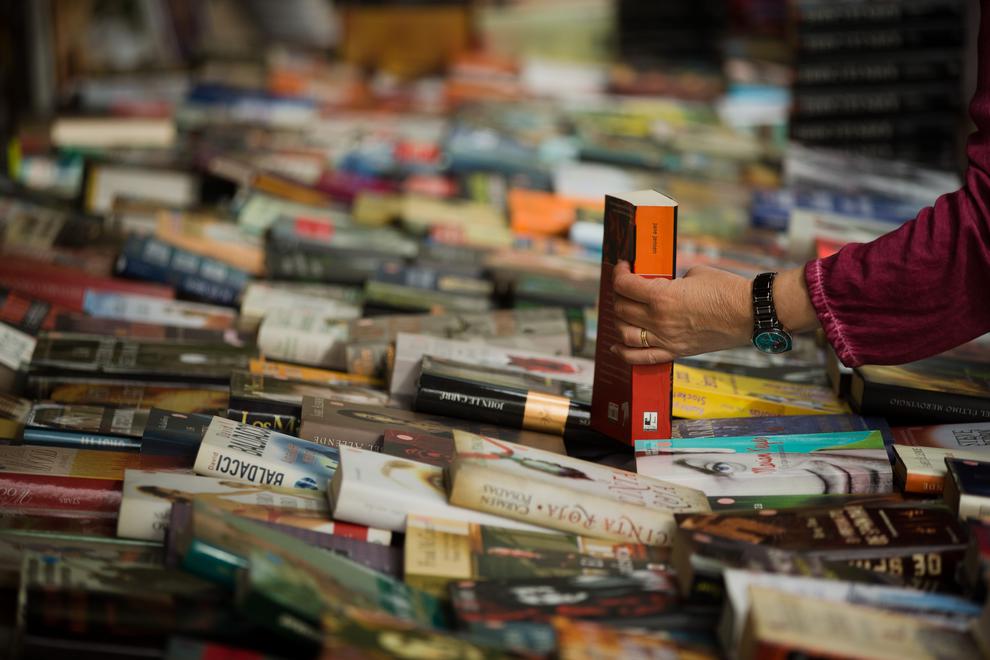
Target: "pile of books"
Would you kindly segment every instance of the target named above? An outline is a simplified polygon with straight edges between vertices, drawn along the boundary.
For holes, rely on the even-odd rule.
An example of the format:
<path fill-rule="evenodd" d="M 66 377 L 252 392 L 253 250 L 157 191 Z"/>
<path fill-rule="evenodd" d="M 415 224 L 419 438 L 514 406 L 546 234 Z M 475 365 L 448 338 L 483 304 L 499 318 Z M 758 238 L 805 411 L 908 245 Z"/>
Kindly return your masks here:
<path fill-rule="evenodd" d="M 442 82 L 449 95 L 434 106 L 398 82 L 370 100 L 327 62 L 282 54 L 242 75 L 207 66 L 165 113 L 60 117 L 42 132 L 25 128 L 10 146 L 9 178 L 0 179 L 0 569 L 0 647 L 13 658 L 562 657 L 742 657 L 967 658 L 990 654 L 990 358 L 982 340 L 916 365 L 846 369 L 810 337 L 796 337 L 793 352 L 772 357 L 737 348 L 660 365 L 625 394 L 644 426 L 614 432 L 601 416 L 629 419 L 631 409 L 603 404 L 602 358 L 614 325 L 603 303 L 599 338 L 600 275 L 620 257 L 605 237 L 605 196 L 651 187 L 678 200 L 677 235 L 653 236 L 668 252 L 647 274 L 673 278 L 695 265 L 714 265 L 746 276 L 783 268 L 905 219 L 957 180 L 943 172 L 771 143 L 757 132 L 734 131 L 708 104 L 656 97 L 533 98 L 519 70 L 464 56 Z M 661 406 L 643 413 L 640 394 Z M 695 12 L 702 28 L 710 3 Z"/>

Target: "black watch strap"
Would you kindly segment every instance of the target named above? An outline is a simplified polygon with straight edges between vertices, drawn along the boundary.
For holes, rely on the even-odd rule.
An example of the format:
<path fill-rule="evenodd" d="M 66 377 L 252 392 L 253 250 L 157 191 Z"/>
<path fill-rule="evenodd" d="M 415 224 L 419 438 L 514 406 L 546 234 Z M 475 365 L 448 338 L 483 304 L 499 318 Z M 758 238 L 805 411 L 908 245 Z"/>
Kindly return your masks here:
<path fill-rule="evenodd" d="M 773 297 L 773 283 L 776 275 L 775 271 L 758 274 L 753 282 L 752 293 L 755 331 L 775 329 L 781 329 L 782 327 L 776 313 Z"/>

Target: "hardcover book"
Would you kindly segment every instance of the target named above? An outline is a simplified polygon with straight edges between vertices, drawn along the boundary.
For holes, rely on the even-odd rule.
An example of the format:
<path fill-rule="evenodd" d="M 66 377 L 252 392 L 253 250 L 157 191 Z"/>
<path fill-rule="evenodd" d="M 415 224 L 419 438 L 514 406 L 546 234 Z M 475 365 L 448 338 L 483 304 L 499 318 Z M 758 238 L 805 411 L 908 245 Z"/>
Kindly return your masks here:
<path fill-rule="evenodd" d="M 348 383 L 337 385 L 316 384 L 298 381 L 269 378 L 262 374 L 253 374 L 248 371 L 236 370 L 230 373 L 230 408 L 300 417 L 303 397 L 329 397 L 350 403 L 382 407 L 388 402 L 388 395 L 381 391 Z"/>
<path fill-rule="evenodd" d="M 125 469 L 175 469 L 187 467 L 184 460 L 169 456 L 146 456 L 129 452 L 40 447 L 31 446 L 0 446 L 0 473 L 11 473 L 114 480 L 123 481 Z"/>
<path fill-rule="evenodd" d="M 328 493 L 333 518 L 399 532 L 406 530 L 407 515 L 419 514 L 533 531 L 549 531 L 538 526 L 464 508 L 448 502 L 443 489 L 443 468 L 401 458 L 389 456 L 345 445 L 340 447 L 340 465 L 330 482 Z"/>
<path fill-rule="evenodd" d="M 218 417 L 214 417 L 204 437 L 196 458 L 194 469 L 198 474 L 266 485 L 300 489 L 326 490 L 328 481 L 337 469 L 340 454 L 336 449 L 272 431 Z"/>
<path fill-rule="evenodd" d="M 670 545 L 676 527 L 673 517 L 675 512 L 710 511 L 708 502 L 701 491 L 657 480 L 606 466 L 461 431 L 454 431 L 456 455 L 449 469 L 448 492 L 452 504 L 490 513 L 575 534 L 648 545 Z"/>
<path fill-rule="evenodd" d="M 149 411 L 141 443 L 141 452 L 145 454 L 174 455 L 190 458 L 190 465 L 194 460 L 200 444 L 212 420 L 212 415 L 182 413 L 154 408 Z"/>
<path fill-rule="evenodd" d="M 114 408 L 98 406 L 52 404 L 42 402 L 34 403 L 25 422 L 25 426 L 74 431 L 89 433 L 116 435 L 137 438 L 142 437 L 149 415 L 148 410 L 132 408 Z"/>
<path fill-rule="evenodd" d="M 884 431 L 885 438 L 889 433 L 897 434 L 880 418 L 865 418 L 858 415 L 790 415 L 786 416 L 764 416 L 729 418 L 699 419 L 676 419 L 672 421 L 671 438 L 715 438 L 754 435 L 807 434 L 868 430 L 872 429 Z"/>
<path fill-rule="evenodd" d="M 922 426 L 892 427 L 891 432 L 895 444 L 906 446 L 931 447 L 967 451 L 976 451 L 990 448 L 990 422 L 983 423 L 973 422 L 969 423 Z"/>
<path fill-rule="evenodd" d="M 229 394 L 229 387 L 210 383 L 183 384 L 157 381 L 111 380 L 54 376 L 28 376 L 27 390 L 37 399 L 46 399 L 63 404 L 85 404 L 111 406 L 120 406 L 145 409 L 158 408 L 181 413 L 210 415 L 217 414 L 227 409 Z"/>
<path fill-rule="evenodd" d="M 921 446 L 904 446 L 896 444 L 892 446 L 895 453 L 894 474 L 905 493 L 912 493 L 936 495 L 941 494 L 945 485 L 946 471 L 945 459 L 949 457 L 976 460 L 990 460 L 990 447 L 979 447 L 974 450 Z"/>
<path fill-rule="evenodd" d="M 947 475 L 944 496 L 946 504 L 956 512 L 961 519 L 990 517 L 990 460 L 975 460 L 958 457 L 946 457 L 944 461 L 947 471 Z"/>
<path fill-rule="evenodd" d="M 650 571 L 659 576 L 665 575 L 669 553 L 665 548 L 609 541 L 566 534 L 534 532 L 429 516 L 410 514 L 407 518 L 405 537 L 405 579 L 407 583 L 443 598 L 447 598 L 447 585 L 454 580 L 508 580 L 591 575 L 617 576 Z"/>
<path fill-rule="evenodd" d="M 670 436 L 672 364 L 630 366 L 610 350 L 613 345 L 626 343 L 617 328 L 615 309 L 617 297 L 612 288 L 615 268 L 621 260 L 627 262 L 631 271 L 643 277 L 672 279 L 675 275 L 677 217 L 677 202 L 654 191 L 641 191 L 621 196 L 606 196 L 603 252 L 599 298 L 598 330 L 595 357 L 595 373 L 591 420 L 594 429 L 630 445 L 635 438 L 662 438 Z"/>

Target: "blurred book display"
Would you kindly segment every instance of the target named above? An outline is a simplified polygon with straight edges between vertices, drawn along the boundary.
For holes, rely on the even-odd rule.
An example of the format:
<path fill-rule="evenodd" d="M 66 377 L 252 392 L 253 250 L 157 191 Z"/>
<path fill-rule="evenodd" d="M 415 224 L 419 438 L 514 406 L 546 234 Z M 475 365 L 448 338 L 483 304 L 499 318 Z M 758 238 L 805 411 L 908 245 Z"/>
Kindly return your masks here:
<path fill-rule="evenodd" d="M 984 338 L 914 364 L 846 368 L 819 338 L 798 335 L 791 352 L 770 356 L 746 347 L 631 368 L 609 349 L 622 342 L 611 273 L 624 260 L 637 275 L 675 280 L 700 265 L 745 276 L 793 267 L 894 229 L 958 185 L 974 8 L 963 0 L 478 0 L 244 0 L 0 1 L 0 579 L 0 658 L 474 658 L 990 658 L 990 351 Z"/>

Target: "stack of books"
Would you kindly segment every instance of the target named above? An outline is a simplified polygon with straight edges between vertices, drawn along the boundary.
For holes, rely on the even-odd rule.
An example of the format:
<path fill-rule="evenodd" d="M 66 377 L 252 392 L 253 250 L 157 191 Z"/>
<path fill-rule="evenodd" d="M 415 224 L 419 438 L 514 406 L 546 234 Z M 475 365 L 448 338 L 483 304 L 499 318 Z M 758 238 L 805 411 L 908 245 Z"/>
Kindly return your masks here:
<path fill-rule="evenodd" d="M 0 586 L 0 649 L 14 658 L 381 657 L 969 658 L 990 653 L 990 392 L 981 340 L 916 365 L 842 369 L 812 337 L 796 337 L 793 352 L 773 357 L 738 348 L 666 364 L 631 368 L 608 350 L 621 338 L 609 273 L 623 260 L 643 277 L 676 278 L 695 265 L 717 266 L 746 276 L 796 265 L 818 241 L 858 238 L 855 218 L 887 222 L 933 190 L 948 191 L 954 176 L 886 161 L 854 162 L 874 175 L 853 191 L 841 184 L 850 160 L 796 145 L 786 153 L 762 131 L 737 131 L 709 105 L 672 98 L 612 96 L 538 98 L 526 90 L 537 72 L 524 63 L 446 53 L 450 74 L 429 84 L 365 78 L 354 68 L 282 49 L 237 65 L 208 51 L 177 93 L 139 114 L 141 81 L 77 83 L 85 118 L 59 114 L 49 127 L 21 129 L 9 147 L 9 177 L 0 179 Z M 631 36 L 678 36 L 649 57 L 711 56 L 672 27 L 644 33 L 635 3 L 621 3 L 622 27 Z M 717 2 L 690 9 L 653 8 L 704 35 L 723 28 Z M 776 227 L 757 221 L 767 200 L 779 202 Z M 461 27 L 466 13 L 447 7 L 435 16 Z M 347 56 L 363 63 L 362 39 L 348 36 Z M 375 25 L 354 5 L 348 26 Z M 837 212 L 810 225 L 805 210 Z M 882 3 L 943 8 L 949 2 Z"/>

